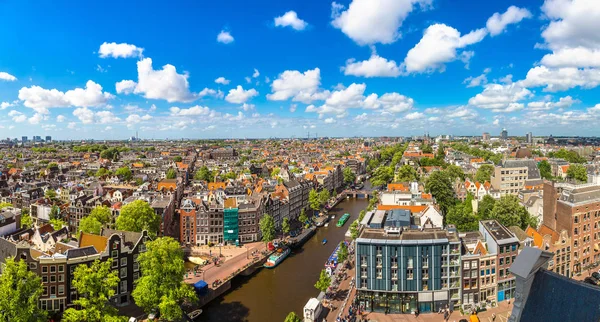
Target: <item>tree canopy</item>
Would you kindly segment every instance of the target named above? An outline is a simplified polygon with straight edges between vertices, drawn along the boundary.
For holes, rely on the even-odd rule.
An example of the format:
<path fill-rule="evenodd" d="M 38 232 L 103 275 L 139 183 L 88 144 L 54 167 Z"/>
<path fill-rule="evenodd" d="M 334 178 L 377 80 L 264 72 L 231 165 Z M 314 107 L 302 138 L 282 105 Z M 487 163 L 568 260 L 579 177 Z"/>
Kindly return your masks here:
<path fill-rule="evenodd" d="M 479 168 L 476 173 L 475 178 L 476 181 L 483 183 L 486 181 L 490 181 L 491 177 L 494 172 L 494 166 L 488 164 L 484 164 L 479 167 Z"/>
<path fill-rule="evenodd" d="M 341 240 L 340 245 L 340 246 L 337 253 L 338 257 L 338 263 L 343 263 L 348 257 L 348 248 L 345 242 Z"/>
<path fill-rule="evenodd" d="M 264 214 L 260 220 L 259 223 L 259 228 L 261 232 L 262 236 L 262 240 L 266 243 L 271 241 L 274 240 L 276 231 L 275 228 L 275 222 L 273 217 L 269 214 Z"/>
<path fill-rule="evenodd" d="M 131 180 L 133 176 L 130 168 L 126 166 L 125 166 L 116 170 L 115 175 L 127 181 Z"/>
<path fill-rule="evenodd" d="M 546 155 L 551 158 L 560 158 L 565 160 L 569 162 L 570 163 L 585 163 L 586 159 L 582 157 L 575 151 L 562 148 L 561 150 L 550 152 Z"/>
<path fill-rule="evenodd" d="M 403 165 L 397 170 L 395 178 L 395 181 L 403 182 L 407 182 L 414 181 L 418 180 L 418 175 L 416 171 L 412 166 L 408 165 Z"/>
<path fill-rule="evenodd" d="M 112 262 L 95 260 L 90 267 L 82 264 L 77 266 L 74 272 L 74 278 L 71 284 L 77 291 L 80 296 L 73 303 L 78 307 L 67 309 L 64 313 L 63 321 L 70 322 L 87 321 L 91 322 L 118 321 L 126 321 L 126 317 L 119 317 L 117 309 L 110 304 L 110 298 L 116 294 L 116 289 L 120 281 L 117 270 L 111 270 Z"/>
<path fill-rule="evenodd" d="M 319 193 L 319 201 L 321 204 L 322 205 L 326 204 L 331 196 L 329 190 L 325 189 L 322 189 Z"/>
<path fill-rule="evenodd" d="M 543 160 L 537 164 L 537 166 L 540 172 L 541 177 L 548 180 L 552 180 L 553 176 L 552 178 L 551 166 L 548 161 L 544 160 Z"/>
<path fill-rule="evenodd" d="M 321 269 L 320 275 L 318 280 L 314 285 L 318 290 L 322 292 L 326 292 L 331 283 L 331 279 L 327 272 L 323 269 L 322 271 Z"/>
<path fill-rule="evenodd" d="M 166 175 L 166 179 L 175 179 L 177 176 L 177 171 L 175 169 L 171 168 L 170 167 L 167 171 Z"/>
<path fill-rule="evenodd" d="M 438 203 L 443 214 L 445 215 L 450 207 L 455 203 L 454 191 L 450 179 L 449 175 L 444 171 L 434 171 L 429 177 L 424 188 L 433 195 Z"/>
<path fill-rule="evenodd" d="M 448 165 L 446 169 L 444 170 L 447 172 L 450 179 L 453 183 L 456 179 L 458 179 L 462 181 L 465 179 L 465 175 L 463 170 L 460 166 L 452 165 Z"/>
<path fill-rule="evenodd" d="M 493 197 L 489 195 L 485 195 L 479 203 L 478 208 L 478 215 L 480 219 L 485 220 L 490 218 L 491 214 L 491 212 L 496 202 L 496 201 Z"/>
<path fill-rule="evenodd" d="M 585 166 L 578 164 L 571 164 L 568 169 L 567 172 L 567 178 L 571 179 L 575 179 L 577 181 L 581 183 L 583 183 L 587 182 L 587 170 Z"/>
<path fill-rule="evenodd" d="M 213 174 L 212 174 L 206 166 L 202 166 L 198 171 L 197 170 L 194 176 L 194 179 L 199 180 L 207 181 L 208 182 L 212 182 L 214 178 Z"/>
<path fill-rule="evenodd" d="M 344 182 L 347 184 L 351 184 L 355 182 L 356 178 L 356 176 L 349 166 L 343 169 Z"/>
<path fill-rule="evenodd" d="M 295 312 L 290 312 L 286 317 L 284 322 L 302 322 L 302 320 L 301 318 L 297 316 Z"/>
<path fill-rule="evenodd" d="M 100 234 L 102 227 L 106 224 L 110 222 L 112 216 L 111 212 L 109 208 L 105 206 L 98 206 L 93 209 L 88 216 L 81 219 L 79 225 L 79 230 L 88 233 L 96 234 Z"/>
<path fill-rule="evenodd" d="M 197 298 L 192 287 L 183 282 L 183 278 L 186 270 L 184 264 L 183 251 L 177 241 L 170 237 L 162 237 L 146 243 L 147 251 L 140 254 L 138 258 L 141 272 L 141 277 L 136 281 L 136 285 L 132 293 L 135 303 L 147 313 L 158 310 L 162 318 L 168 320 L 176 320 L 182 317 L 183 313 L 179 305 L 185 302 L 196 301 Z"/>
<path fill-rule="evenodd" d="M 373 171 L 373 173 L 371 177 L 371 182 L 374 187 L 381 186 L 383 186 L 387 184 L 393 180 L 394 176 L 394 168 L 391 166 L 381 166 L 379 167 Z"/>
<path fill-rule="evenodd" d="M 310 208 L 315 211 L 319 210 L 321 206 L 321 202 L 319 196 L 319 194 L 315 189 L 311 189 L 309 193 L 308 201 L 309 205 Z"/>
<path fill-rule="evenodd" d="M 45 321 L 47 312 L 38 308 L 39 297 L 42 295 L 43 289 L 41 279 L 35 273 L 28 270 L 27 264 L 23 260 L 15 261 L 13 258 L 7 257 L 0 278 L 0 321 L 13 321 L 28 322 Z"/>
<path fill-rule="evenodd" d="M 299 218 L 298 216 L 298 221 L 304 224 L 305 223 L 308 221 L 308 217 L 306 216 L 306 212 L 304 208 L 303 208 L 300 213 Z"/>
<path fill-rule="evenodd" d="M 120 215 L 117 217 L 116 224 L 117 229 L 122 230 L 136 232 L 140 232 L 143 230 L 147 230 L 150 234 L 155 236 L 159 232 L 161 221 L 161 217 L 155 213 L 152 207 L 144 200 L 136 200 L 126 205 L 121 208 Z"/>
<path fill-rule="evenodd" d="M 502 224 L 507 227 L 512 226 L 518 226 L 524 230 L 529 226 L 536 228 L 538 223 L 536 218 L 531 216 L 525 207 L 521 206 L 517 197 L 513 195 L 502 196 L 500 200 L 496 201 L 490 213 L 490 218 L 498 220 Z"/>

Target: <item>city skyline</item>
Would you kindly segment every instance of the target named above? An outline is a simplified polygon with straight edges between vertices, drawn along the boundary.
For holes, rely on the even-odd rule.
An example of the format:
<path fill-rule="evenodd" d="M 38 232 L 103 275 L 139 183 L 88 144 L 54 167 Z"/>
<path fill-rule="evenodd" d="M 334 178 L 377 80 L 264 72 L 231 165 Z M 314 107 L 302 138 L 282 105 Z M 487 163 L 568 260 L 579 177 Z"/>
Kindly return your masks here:
<path fill-rule="evenodd" d="M 324 137 L 438 135 L 442 134 L 480 136 L 485 132 L 497 137 L 505 127 L 509 136 L 523 136 L 532 131 L 534 136 L 596 136 L 594 123 L 600 120 L 600 42 L 595 31 L 600 29 L 600 4 L 590 0 L 560 0 L 505 2 L 430 0 L 398 0 L 290 1 L 283 3 L 263 0 L 250 3 L 235 2 L 168 4 L 148 3 L 145 7 L 108 1 L 100 4 L 55 2 L 45 3 L 10 2 L 1 4 L 0 17 L 7 27 L 0 31 L 3 41 L 0 46 L 0 137 L 51 136 L 55 140 L 101 139 L 116 140 L 138 135 L 142 139 L 307 137 L 308 132 Z"/>

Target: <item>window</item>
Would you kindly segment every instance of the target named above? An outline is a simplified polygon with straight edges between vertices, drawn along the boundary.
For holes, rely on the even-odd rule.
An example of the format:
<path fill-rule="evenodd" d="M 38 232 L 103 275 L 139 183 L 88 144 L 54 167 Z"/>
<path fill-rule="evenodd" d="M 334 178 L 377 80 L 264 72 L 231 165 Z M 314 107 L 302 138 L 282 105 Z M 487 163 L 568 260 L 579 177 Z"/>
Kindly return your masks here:
<path fill-rule="evenodd" d="M 398 277 L 398 270 L 396 269 L 392 269 L 391 271 L 391 275 L 392 279 L 397 279 Z"/>
<path fill-rule="evenodd" d="M 112 268 L 117 268 L 118 266 L 118 259 L 113 259 L 112 262 Z"/>
<path fill-rule="evenodd" d="M 517 245 L 513 245 L 512 244 L 511 249 L 513 252 L 517 250 Z"/>
<path fill-rule="evenodd" d="M 121 265 L 122 266 L 126 266 L 127 264 L 127 259 L 128 258 L 124 257 L 120 259 Z"/>
<path fill-rule="evenodd" d="M 391 265 L 392 267 L 396 267 L 398 266 L 397 264 L 398 260 L 397 257 L 393 256 L 395 257 L 391 257 Z"/>
<path fill-rule="evenodd" d="M 42 281 L 43 283 L 47 283 L 48 281 L 48 277 L 47 275 L 43 275 L 42 277 Z"/>
<path fill-rule="evenodd" d="M 361 255 L 361 266 L 367 266 L 367 256 L 363 255 Z"/>
<path fill-rule="evenodd" d="M 122 293 L 126 293 L 127 291 L 127 281 L 125 280 L 126 281 L 121 281 L 120 284 L 120 292 Z"/>
<path fill-rule="evenodd" d="M 36 270 L 37 268 L 37 263 L 31 262 L 33 263 L 29 263 L 29 266 L 30 270 Z"/>
<path fill-rule="evenodd" d="M 504 247 L 502 246 L 500 246 L 500 252 L 501 254 L 504 253 Z"/>
<path fill-rule="evenodd" d="M 52 265 L 54 266 L 50 266 L 50 273 L 56 273 L 56 266 Z"/>
<path fill-rule="evenodd" d="M 499 261 L 499 265 L 503 265 L 504 263 L 504 258 L 500 258 Z"/>
<path fill-rule="evenodd" d="M 139 273 L 138 272 L 134 272 L 133 275 L 133 279 L 136 280 L 139 278 Z"/>
<path fill-rule="evenodd" d="M 140 254 L 141 252 L 145 252 L 146 250 L 146 246 L 144 244 L 140 244 L 142 245 L 139 245 L 139 250 Z"/>
<path fill-rule="evenodd" d="M 125 267 L 126 268 L 121 268 L 120 271 L 120 277 L 123 278 L 127 277 L 127 268 Z"/>
<path fill-rule="evenodd" d="M 50 281 L 51 283 L 55 283 L 56 281 L 56 275 L 51 275 L 50 277 Z"/>
<path fill-rule="evenodd" d="M 112 251 L 111 252 L 111 257 L 116 258 L 114 257 L 118 257 L 118 250 L 114 250 Z"/>
<path fill-rule="evenodd" d="M 407 260 L 407 268 L 413 268 L 413 258 L 411 257 L 410 256 Z"/>
<path fill-rule="evenodd" d="M 382 279 L 382 270 L 381 268 L 377 268 L 376 271 L 376 278 L 378 279 Z"/>
<path fill-rule="evenodd" d="M 58 288 L 58 295 L 64 295 L 64 285 L 59 285 Z"/>
<path fill-rule="evenodd" d="M 407 280 L 412 280 L 414 276 L 413 275 L 413 270 L 414 269 L 411 268 L 407 269 L 407 274 L 406 276 Z"/>
<path fill-rule="evenodd" d="M 56 295 L 56 288 L 55 286 L 51 286 L 50 289 L 50 296 Z"/>
<path fill-rule="evenodd" d="M 424 290 L 428 290 L 428 282 L 427 280 L 423 280 L 422 283 L 422 289 Z"/>
<path fill-rule="evenodd" d="M 64 274 L 59 274 L 58 277 L 58 282 L 64 282 Z"/>
<path fill-rule="evenodd" d="M 511 257 L 507 257 L 506 259 L 506 263 L 507 265 L 510 264 L 511 260 Z"/>
<path fill-rule="evenodd" d="M 64 272 L 64 265 L 59 265 L 58 268 L 58 272 L 60 273 Z"/>
<path fill-rule="evenodd" d="M 428 279 L 429 277 L 428 272 L 428 268 L 422 268 L 422 276 L 420 276 L 424 279 Z"/>
<path fill-rule="evenodd" d="M 465 261 L 463 264 L 463 269 L 467 270 L 470 269 L 470 263 L 469 261 Z"/>
<path fill-rule="evenodd" d="M 48 267 L 46 266 L 42 266 L 42 273 L 48 273 Z"/>
<path fill-rule="evenodd" d="M 499 271 L 499 277 L 503 277 L 504 275 L 504 271 L 505 270 L 501 269 Z"/>
<path fill-rule="evenodd" d="M 361 277 L 367 278 L 367 268 L 365 267 L 361 267 Z"/>
<path fill-rule="evenodd" d="M 471 267 L 474 269 L 476 269 L 478 264 L 478 261 L 472 261 L 471 263 Z"/>

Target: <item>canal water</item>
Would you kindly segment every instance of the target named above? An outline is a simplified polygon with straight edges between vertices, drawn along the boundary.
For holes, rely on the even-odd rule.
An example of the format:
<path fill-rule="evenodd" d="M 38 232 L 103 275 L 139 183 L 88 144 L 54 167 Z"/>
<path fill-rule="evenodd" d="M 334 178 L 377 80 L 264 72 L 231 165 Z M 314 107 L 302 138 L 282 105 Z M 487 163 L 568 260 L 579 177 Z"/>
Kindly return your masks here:
<path fill-rule="evenodd" d="M 325 263 L 339 242 L 344 239 L 344 235 L 350 225 L 368 205 L 368 199 L 346 199 L 339 203 L 334 209 L 329 212 L 330 216 L 335 214 L 335 219 L 329 221 L 329 226 L 318 228 L 317 233 L 300 248 L 295 250 L 279 265 L 274 269 L 261 269 L 251 277 L 238 277 L 233 281 L 232 290 L 203 308 L 203 312 L 199 321 L 228 321 L 237 322 L 241 321 L 256 322 L 283 322 L 288 313 L 293 311 L 301 317 L 304 305 L 312 297 L 316 297 L 319 292 L 314 286 Z M 351 217 L 342 228 L 338 228 L 335 224 L 343 213 L 349 213 Z M 322 239 L 328 239 L 328 244 L 322 245 Z"/>

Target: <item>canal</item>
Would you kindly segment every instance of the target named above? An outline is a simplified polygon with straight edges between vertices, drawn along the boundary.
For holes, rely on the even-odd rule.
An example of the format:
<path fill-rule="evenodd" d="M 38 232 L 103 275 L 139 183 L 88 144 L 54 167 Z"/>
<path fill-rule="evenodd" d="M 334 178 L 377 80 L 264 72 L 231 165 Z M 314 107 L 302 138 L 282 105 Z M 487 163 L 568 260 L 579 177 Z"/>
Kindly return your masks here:
<path fill-rule="evenodd" d="M 232 290 L 203 308 L 203 312 L 199 321 L 228 321 L 237 322 L 241 321 L 256 322 L 283 322 L 287 314 L 292 311 L 301 316 L 303 308 L 309 298 L 318 296 L 318 292 L 314 285 L 327 259 L 340 241 L 344 239 L 344 235 L 350 225 L 368 205 L 368 199 L 345 199 L 328 213 L 331 217 L 335 213 L 335 219 L 330 221 L 328 227 L 322 227 L 318 229 L 316 234 L 300 248 L 293 251 L 287 259 L 274 269 L 261 269 L 250 277 L 238 277 L 233 281 Z M 342 228 L 337 228 L 335 224 L 343 213 L 348 213 L 352 216 Z M 322 245 L 322 239 L 328 239 L 328 244 Z"/>

